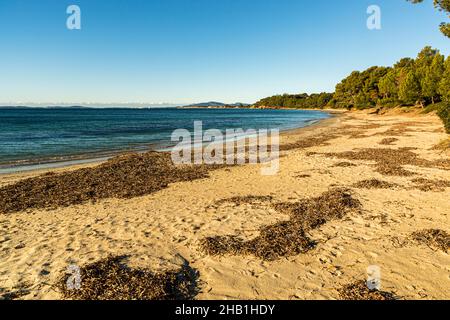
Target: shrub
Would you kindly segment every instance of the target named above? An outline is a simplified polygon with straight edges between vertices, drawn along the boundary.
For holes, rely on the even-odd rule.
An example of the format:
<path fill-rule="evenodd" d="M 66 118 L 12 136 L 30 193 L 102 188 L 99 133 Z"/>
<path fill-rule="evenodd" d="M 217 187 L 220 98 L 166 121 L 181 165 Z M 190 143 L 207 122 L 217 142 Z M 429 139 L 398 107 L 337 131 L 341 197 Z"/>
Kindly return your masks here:
<path fill-rule="evenodd" d="M 443 102 L 437 113 L 443 122 L 447 133 L 450 133 L 450 102 L 445 102 L 444 104 Z"/>

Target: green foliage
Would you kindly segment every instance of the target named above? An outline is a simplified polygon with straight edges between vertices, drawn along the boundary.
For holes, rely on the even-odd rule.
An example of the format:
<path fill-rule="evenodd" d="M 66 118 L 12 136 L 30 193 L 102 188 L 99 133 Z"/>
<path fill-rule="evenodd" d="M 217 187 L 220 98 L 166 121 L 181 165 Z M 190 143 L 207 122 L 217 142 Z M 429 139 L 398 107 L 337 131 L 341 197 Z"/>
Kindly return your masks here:
<path fill-rule="evenodd" d="M 277 95 L 257 101 L 256 106 L 294 108 L 322 108 L 327 107 L 349 109 L 365 109 L 379 106 L 388 107 L 420 105 L 425 108 L 429 105 L 435 105 L 439 115 L 445 123 L 447 131 L 449 128 L 450 80 L 450 57 L 445 58 L 439 51 L 427 46 L 418 54 L 417 59 L 403 58 L 391 67 L 381 67 L 375 66 L 363 71 L 354 71 L 347 77 L 337 84 L 334 94 L 330 93 L 311 94 Z"/>
<path fill-rule="evenodd" d="M 433 49 L 430 47 L 425 47 L 418 55 L 416 59 L 407 58 L 403 58 L 392 67 L 372 67 L 362 72 L 354 71 L 337 85 L 334 97 L 333 98 L 334 106 L 338 108 L 354 108 L 359 109 L 370 108 L 378 105 L 388 107 L 392 107 L 404 105 L 414 105 L 419 104 L 423 106 L 431 103 L 435 103 L 450 95 L 450 60 L 445 61 L 444 56 L 440 54 L 438 50 Z"/>
<path fill-rule="evenodd" d="M 444 102 L 437 112 L 439 117 L 440 117 L 443 122 L 447 133 L 450 133 L 450 102 Z"/>
<path fill-rule="evenodd" d="M 399 99 L 404 103 L 408 105 L 413 105 L 420 101 L 419 100 L 421 96 L 420 88 L 420 84 L 413 71 L 410 71 L 406 76 L 405 80 L 400 84 L 399 89 Z"/>
<path fill-rule="evenodd" d="M 438 94 L 440 94 L 443 100 L 450 101 L 450 55 L 445 61 L 444 68 L 441 79 L 438 86 Z"/>
<path fill-rule="evenodd" d="M 440 26 L 440 31 L 446 36 L 450 38 L 450 23 L 441 23 Z"/>
<path fill-rule="evenodd" d="M 354 71 L 346 78 L 339 83 L 336 87 L 335 94 L 333 98 L 335 102 L 335 107 L 342 108 L 354 108 L 360 109 L 369 108 L 375 106 L 379 100 L 387 93 L 385 92 L 380 92 L 379 85 L 380 81 L 391 71 L 391 68 L 381 67 L 372 67 L 362 72 Z"/>
<path fill-rule="evenodd" d="M 391 69 L 384 77 L 380 79 L 379 84 L 379 89 L 380 93 L 383 97 L 384 100 L 391 99 L 396 100 L 397 97 L 398 99 L 398 90 L 397 81 L 398 75 L 396 70 L 395 69 Z"/>
<path fill-rule="evenodd" d="M 431 65 L 428 66 L 425 71 L 425 75 L 421 83 L 422 87 L 422 92 L 425 99 L 430 100 L 433 104 L 436 99 L 440 98 L 439 97 L 439 88 L 440 82 L 443 76 L 444 70 L 444 56 L 440 55 L 441 54 L 436 54 L 433 58 Z"/>
<path fill-rule="evenodd" d="M 277 95 L 270 97 L 262 99 L 255 104 L 255 106 L 260 107 L 285 108 L 299 108 L 303 109 L 316 108 L 320 109 L 325 107 L 329 103 L 333 96 L 333 93 L 327 93 L 313 94 L 309 95 L 305 93 L 301 94 L 297 94 L 293 95 L 286 94 L 282 95 Z"/>
<path fill-rule="evenodd" d="M 437 112 L 439 111 L 443 104 L 443 102 L 441 102 L 439 103 L 431 104 L 426 107 L 422 110 L 422 113 L 427 114 L 433 112 Z"/>

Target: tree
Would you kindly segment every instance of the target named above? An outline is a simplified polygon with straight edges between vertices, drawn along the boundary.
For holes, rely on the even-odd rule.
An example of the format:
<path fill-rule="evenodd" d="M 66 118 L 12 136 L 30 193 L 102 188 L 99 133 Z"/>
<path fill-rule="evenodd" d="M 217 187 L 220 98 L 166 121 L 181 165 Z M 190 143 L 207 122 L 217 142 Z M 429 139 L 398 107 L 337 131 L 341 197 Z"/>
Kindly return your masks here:
<path fill-rule="evenodd" d="M 431 65 L 427 69 L 421 83 L 421 90 L 423 97 L 429 101 L 434 104 L 439 98 L 439 93 L 438 95 L 440 81 L 443 75 L 444 69 L 444 58 L 441 54 L 434 55 Z"/>
<path fill-rule="evenodd" d="M 401 105 L 410 105 L 419 104 L 423 107 L 429 104 L 445 100 L 450 102 L 450 58 L 445 59 L 438 51 L 428 46 L 421 50 L 416 59 L 404 58 L 399 61 L 392 67 L 371 67 L 363 71 L 354 71 L 336 85 L 335 93 L 280 95 L 263 99 L 257 102 L 256 106 L 301 108 L 322 108 L 326 106 L 349 109 L 354 108 L 360 109 L 374 107 L 378 105 L 385 107 L 393 107 Z"/>
<path fill-rule="evenodd" d="M 399 91 L 399 99 L 403 101 L 405 104 L 409 105 L 413 105 L 419 101 L 421 97 L 421 90 L 419 82 L 416 77 L 413 71 L 409 71 L 406 76 L 405 80 L 400 84 Z"/>
<path fill-rule="evenodd" d="M 305 93 L 301 94 L 296 94 L 292 95 L 288 94 L 278 95 L 273 96 L 262 99 L 255 103 L 255 107 L 267 107 L 278 108 L 282 107 L 291 108 L 299 108 L 303 109 L 314 108 L 323 108 L 329 103 L 333 96 L 333 93 L 323 93 L 317 94 L 313 94 L 309 95 Z"/>
<path fill-rule="evenodd" d="M 395 69 L 391 69 L 384 77 L 380 79 L 379 86 L 380 94 L 382 95 L 384 99 L 391 98 L 396 98 L 398 97 L 398 93 L 397 78 L 398 75 Z"/>
<path fill-rule="evenodd" d="M 444 69 L 438 88 L 438 93 L 442 96 L 442 100 L 446 101 L 450 103 L 450 55 L 446 60 L 444 65 Z"/>
<path fill-rule="evenodd" d="M 434 0 L 434 6 L 440 11 L 442 11 L 446 13 L 450 16 L 450 0 Z M 440 24 L 440 29 L 442 33 L 446 36 L 450 38 L 450 23 L 444 23 L 444 22 Z M 422 0 L 406 0 L 408 1 L 413 3 L 414 4 L 421 3 L 424 1 Z"/>
<path fill-rule="evenodd" d="M 422 81 L 432 64 L 433 60 L 436 55 L 439 55 L 439 51 L 431 48 L 430 46 L 426 46 L 425 48 L 421 50 L 417 57 L 411 66 L 411 67 L 415 69 L 416 75 L 420 83 Z"/>

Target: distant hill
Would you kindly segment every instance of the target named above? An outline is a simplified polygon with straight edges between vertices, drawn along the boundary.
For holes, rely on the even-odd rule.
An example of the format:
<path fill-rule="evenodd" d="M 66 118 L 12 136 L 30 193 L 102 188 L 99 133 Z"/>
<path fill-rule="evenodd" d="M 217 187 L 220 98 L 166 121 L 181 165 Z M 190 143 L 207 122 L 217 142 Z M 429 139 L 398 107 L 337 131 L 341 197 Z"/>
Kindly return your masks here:
<path fill-rule="evenodd" d="M 227 104 L 219 102 L 213 101 L 209 101 L 211 102 L 206 102 L 193 104 L 181 106 L 181 108 L 246 108 L 251 106 L 250 104 L 240 103 Z"/>

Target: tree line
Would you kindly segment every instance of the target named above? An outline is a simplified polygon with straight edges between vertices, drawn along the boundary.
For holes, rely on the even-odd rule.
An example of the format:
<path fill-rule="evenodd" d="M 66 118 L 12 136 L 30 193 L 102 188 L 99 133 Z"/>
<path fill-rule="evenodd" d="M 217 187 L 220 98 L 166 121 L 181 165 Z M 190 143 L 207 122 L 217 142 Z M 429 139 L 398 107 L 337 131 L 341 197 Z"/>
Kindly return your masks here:
<path fill-rule="evenodd" d="M 445 58 L 439 51 L 426 46 L 418 55 L 416 59 L 407 58 L 403 58 L 392 67 L 372 67 L 362 72 L 354 71 L 337 85 L 333 99 L 331 101 L 331 105 L 340 108 L 356 108 L 360 109 L 373 107 L 378 105 L 391 107 L 401 105 L 411 106 L 412 105 L 418 105 L 423 106 L 450 99 L 450 57 Z"/>
<path fill-rule="evenodd" d="M 418 55 L 415 59 L 409 58 L 403 58 L 391 67 L 384 67 L 374 66 L 362 71 L 354 71 L 347 77 L 337 84 L 334 93 L 306 94 L 288 94 L 278 95 L 262 99 L 256 103 L 254 107 L 289 108 L 299 108 L 303 109 L 316 108 L 329 108 L 362 109 L 379 107 L 414 106 L 426 107 L 430 105 L 434 106 L 441 116 L 448 119 L 450 100 L 450 56 L 446 58 L 437 50 L 427 46 Z M 449 126 L 447 119 L 447 127 Z"/>
<path fill-rule="evenodd" d="M 302 109 L 317 108 L 321 109 L 328 105 L 332 99 L 334 94 L 332 93 L 324 93 L 314 94 L 308 95 L 306 92 L 301 94 L 287 94 L 277 95 L 259 100 L 255 105 L 256 107 L 285 108 L 297 108 Z"/>

